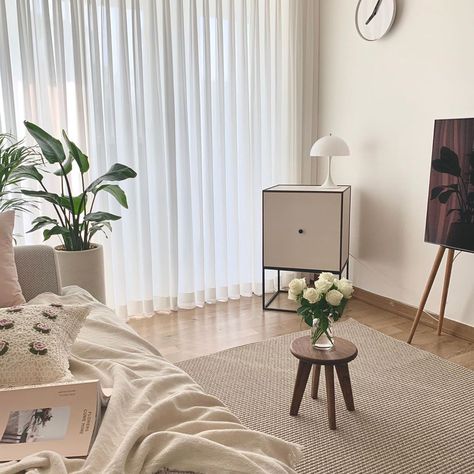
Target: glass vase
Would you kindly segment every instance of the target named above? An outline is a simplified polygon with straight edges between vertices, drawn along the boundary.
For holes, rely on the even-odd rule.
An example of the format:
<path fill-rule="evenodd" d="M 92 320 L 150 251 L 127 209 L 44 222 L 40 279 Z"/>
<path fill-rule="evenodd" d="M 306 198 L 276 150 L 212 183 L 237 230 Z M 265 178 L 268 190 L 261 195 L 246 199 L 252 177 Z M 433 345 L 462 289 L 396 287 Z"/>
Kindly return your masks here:
<path fill-rule="evenodd" d="M 334 344 L 333 329 L 333 325 L 334 321 L 331 316 L 323 319 L 315 318 L 313 320 L 313 324 L 311 330 L 311 341 L 312 345 L 315 349 L 322 350 L 329 350 L 333 348 Z"/>

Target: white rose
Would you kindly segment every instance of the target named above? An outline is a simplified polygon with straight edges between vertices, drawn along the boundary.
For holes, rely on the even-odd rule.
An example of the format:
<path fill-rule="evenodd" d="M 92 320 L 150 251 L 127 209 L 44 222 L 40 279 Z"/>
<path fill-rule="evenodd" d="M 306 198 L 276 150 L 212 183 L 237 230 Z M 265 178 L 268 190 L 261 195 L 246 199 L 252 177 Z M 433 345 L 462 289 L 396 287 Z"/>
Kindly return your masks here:
<path fill-rule="evenodd" d="M 306 287 L 306 282 L 305 278 L 300 278 L 302 279 L 293 279 L 289 284 L 289 292 L 290 292 L 294 295 L 300 295 Z"/>
<path fill-rule="evenodd" d="M 345 278 L 342 278 L 342 279 L 335 282 L 335 284 L 338 290 L 343 294 L 344 298 L 349 299 L 351 298 L 354 291 L 353 287 L 352 282 Z"/>
<path fill-rule="evenodd" d="M 331 282 L 332 283 L 335 281 L 336 277 L 337 276 L 329 272 L 323 272 L 319 275 L 318 280 Z"/>
<path fill-rule="evenodd" d="M 343 294 L 339 291 L 335 289 L 331 290 L 327 293 L 325 298 L 328 304 L 335 307 L 339 306 L 343 298 Z"/>
<path fill-rule="evenodd" d="M 299 295 L 294 293 L 290 290 L 288 293 L 288 299 L 290 300 L 297 301 Z"/>
<path fill-rule="evenodd" d="M 323 280 L 318 279 L 315 283 L 315 287 L 318 291 L 322 293 L 326 293 L 333 285 L 333 281 Z"/>
<path fill-rule="evenodd" d="M 317 289 L 313 288 L 308 288 L 304 290 L 303 297 L 307 300 L 312 304 L 317 303 L 321 298 L 321 294 Z"/>

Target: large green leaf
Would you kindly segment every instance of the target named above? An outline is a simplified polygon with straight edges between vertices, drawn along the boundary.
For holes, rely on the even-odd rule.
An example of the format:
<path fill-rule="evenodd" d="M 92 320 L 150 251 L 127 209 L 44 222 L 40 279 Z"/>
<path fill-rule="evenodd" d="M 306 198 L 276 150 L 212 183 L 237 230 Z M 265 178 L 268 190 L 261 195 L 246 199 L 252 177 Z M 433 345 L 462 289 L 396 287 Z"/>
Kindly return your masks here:
<path fill-rule="evenodd" d="M 71 212 L 77 216 L 83 212 L 87 202 L 87 195 L 82 199 L 83 195 L 75 196 L 72 197 L 72 205 L 69 197 L 43 191 L 25 190 L 20 191 L 25 195 L 37 198 L 43 199 L 50 203 L 58 206 Z"/>
<path fill-rule="evenodd" d="M 60 226 L 55 226 L 50 229 L 46 229 L 43 231 L 43 235 L 44 241 L 48 241 L 47 240 L 54 235 L 58 235 L 67 236 L 69 235 L 69 231 L 67 228 Z"/>
<path fill-rule="evenodd" d="M 25 195 L 37 198 L 45 199 L 44 200 L 53 204 L 59 205 L 61 206 L 65 198 L 54 193 L 50 193 L 45 191 L 23 190 L 22 189 L 22 193 Z"/>
<path fill-rule="evenodd" d="M 87 194 L 83 195 L 82 193 L 81 195 L 73 197 L 72 198 L 73 203 L 74 207 L 73 212 L 76 216 L 82 213 L 84 210 L 87 203 Z M 70 209 L 70 204 L 68 201 L 68 209 Z"/>
<path fill-rule="evenodd" d="M 108 236 L 106 232 L 105 233 L 104 227 L 106 227 L 110 232 L 112 229 L 110 222 L 105 221 L 97 224 L 93 224 L 89 230 L 89 238 L 91 239 L 97 232 L 101 231 L 107 238 Z"/>
<path fill-rule="evenodd" d="M 33 227 L 27 232 L 30 233 L 36 231 L 46 226 L 54 225 L 57 226 L 59 225 L 58 221 L 47 216 L 41 216 L 36 218 L 32 221 Z"/>
<path fill-rule="evenodd" d="M 72 157 L 70 154 L 66 159 L 62 165 L 63 166 L 53 173 L 57 176 L 65 176 L 69 174 L 72 170 Z"/>
<path fill-rule="evenodd" d="M 128 208 L 127 198 L 125 193 L 119 185 L 105 184 L 107 185 L 102 185 L 96 188 L 94 192 L 94 194 L 96 194 L 100 191 L 104 191 L 109 193 L 116 198 L 116 199 L 119 203 L 121 205 L 125 208 Z"/>
<path fill-rule="evenodd" d="M 19 178 L 24 179 L 24 178 L 31 179 L 38 181 L 42 181 L 43 177 L 42 175 L 37 168 L 38 167 L 32 166 L 19 166 L 12 174 L 15 178 Z"/>
<path fill-rule="evenodd" d="M 73 158 L 70 154 L 67 159 L 63 162 L 62 167 L 60 168 L 56 171 L 53 173 L 57 176 L 61 176 L 68 175 L 72 170 L 72 162 Z"/>
<path fill-rule="evenodd" d="M 107 212 L 98 211 L 100 212 L 94 212 L 90 213 L 85 216 L 84 217 L 84 221 L 89 222 L 98 222 L 109 221 L 113 221 L 121 219 L 121 217 Z"/>
<path fill-rule="evenodd" d="M 30 122 L 26 121 L 24 123 L 27 129 L 36 141 L 41 149 L 43 155 L 48 162 L 52 164 L 57 163 L 61 163 L 66 159 L 63 147 L 60 141 L 56 139 L 49 134 L 38 126 Z"/>
<path fill-rule="evenodd" d="M 70 140 L 69 139 L 65 131 L 63 129 L 63 136 L 65 140 L 69 150 L 70 155 L 77 163 L 81 173 L 86 173 L 89 169 L 89 161 L 87 155 L 84 154 L 75 143 Z"/>
<path fill-rule="evenodd" d="M 135 171 L 129 167 L 120 163 L 116 163 L 110 168 L 108 172 L 103 175 L 92 182 L 88 187 L 86 191 L 89 192 L 94 192 L 97 186 L 106 181 L 120 181 L 125 180 L 131 178 L 135 178 L 137 175 Z"/>

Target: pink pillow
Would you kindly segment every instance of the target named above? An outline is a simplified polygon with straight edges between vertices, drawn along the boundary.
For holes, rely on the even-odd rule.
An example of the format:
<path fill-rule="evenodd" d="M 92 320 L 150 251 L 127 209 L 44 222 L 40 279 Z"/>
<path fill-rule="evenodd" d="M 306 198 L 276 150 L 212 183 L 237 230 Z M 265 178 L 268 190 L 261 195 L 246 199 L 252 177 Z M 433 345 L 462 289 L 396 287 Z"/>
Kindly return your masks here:
<path fill-rule="evenodd" d="M 13 243 L 13 232 L 15 216 L 14 211 L 0 213 L 0 308 L 13 306 L 25 303 L 21 288 L 18 280 L 18 276 L 14 258 Z"/>

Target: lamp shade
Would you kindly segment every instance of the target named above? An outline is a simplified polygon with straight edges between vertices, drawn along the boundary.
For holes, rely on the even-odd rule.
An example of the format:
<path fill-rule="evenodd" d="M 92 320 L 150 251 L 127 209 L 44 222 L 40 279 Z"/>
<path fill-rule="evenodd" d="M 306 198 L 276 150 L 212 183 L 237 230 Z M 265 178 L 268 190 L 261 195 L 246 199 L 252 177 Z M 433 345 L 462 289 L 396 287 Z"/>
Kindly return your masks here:
<path fill-rule="evenodd" d="M 313 145 L 310 152 L 310 156 L 345 156 L 350 155 L 350 151 L 348 145 L 342 138 L 332 135 L 319 138 Z"/>

